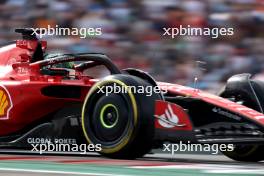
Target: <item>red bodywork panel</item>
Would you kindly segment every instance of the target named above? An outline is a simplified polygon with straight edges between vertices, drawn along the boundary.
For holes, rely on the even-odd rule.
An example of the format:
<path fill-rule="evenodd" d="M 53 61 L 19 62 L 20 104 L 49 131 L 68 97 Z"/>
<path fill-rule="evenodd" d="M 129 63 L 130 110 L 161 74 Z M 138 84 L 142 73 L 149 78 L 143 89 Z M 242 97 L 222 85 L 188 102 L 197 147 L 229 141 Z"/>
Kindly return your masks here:
<path fill-rule="evenodd" d="M 1 102 L 0 111 L 4 112 L 0 116 L 0 135 L 5 135 L 16 131 L 23 128 L 29 124 L 39 119 L 44 116 L 61 108 L 70 103 L 75 102 L 83 102 L 84 99 L 91 85 L 87 84 L 83 82 L 78 82 L 73 83 L 65 81 L 61 82 L 44 82 L 37 81 L 37 82 L 27 80 L 23 81 L 1 81 L 1 86 L 8 90 L 3 93 L 6 97 L 11 97 L 8 99 L 1 97 Z M 82 93 L 80 99 L 70 99 L 50 97 L 42 95 L 41 89 L 47 86 L 54 85 L 75 85 L 82 86 Z M 1 106 L 7 101 L 8 106 Z"/>
<path fill-rule="evenodd" d="M 161 82 L 157 83 L 161 89 L 169 92 L 173 94 L 178 95 L 190 97 L 200 99 L 216 106 L 230 111 L 234 113 L 236 113 L 246 117 L 262 125 L 264 125 L 264 116 L 263 114 L 259 112 L 242 105 L 236 103 L 218 96 L 196 89 L 179 85 Z"/>
<path fill-rule="evenodd" d="M 9 45 L 0 49 L 0 121 L 0 136 L 8 135 L 22 129 L 29 124 L 55 111 L 72 102 L 83 102 L 84 99 L 89 89 L 96 81 L 96 80 L 83 76 L 82 79 L 76 80 L 64 80 L 59 76 L 53 76 L 43 75 L 36 71 L 34 67 L 30 66 L 29 59 L 30 52 L 36 48 L 36 41 L 20 40 L 15 44 Z M 77 86 L 81 87 L 81 95 L 79 99 L 63 98 L 56 98 L 42 95 L 41 90 L 43 88 L 50 85 Z M 42 46 L 46 47 L 45 42 L 42 42 Z"/>

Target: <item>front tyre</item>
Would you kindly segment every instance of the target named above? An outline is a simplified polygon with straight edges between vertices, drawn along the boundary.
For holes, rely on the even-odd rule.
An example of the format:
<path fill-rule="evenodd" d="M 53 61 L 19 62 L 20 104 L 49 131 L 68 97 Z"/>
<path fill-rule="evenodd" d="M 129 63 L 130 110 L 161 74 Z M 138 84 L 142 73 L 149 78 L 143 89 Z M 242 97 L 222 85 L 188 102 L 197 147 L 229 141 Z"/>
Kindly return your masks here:
<path fill-rule="evenodd" d="M 131 159 L 143 156 L 151 150 L 154 136 L 154 114 L 155 100 L 160 100 L 160 95 L 152 91 L 151 94 L 145 92 L 135 93 L 138 88 L 142 88 L 142 90 L 147 90 L 147 87 L 153 87 L 152 85 L 137 77 L 129 75 L 113 75 L 101 80 L 92 87 L 87 96 L 83 105 L 82 116 L 82 125 L 83 131 L 88 143 L 96 144 L 100 144 L 103 149 L 99 152 L 103 155 L 113 158 L 122 158 Z"/>
<path fill-rule="evenodd" d="M 223 154 L 232 159 L 237 161 L 252 162 L 257 162 L 263 160 L 263 152 L 264 148 L 263 145 L 249 145 L 235 144 L 234 146 L 234 150 L 232 151 L 228 151 L 222 152 Z"/>

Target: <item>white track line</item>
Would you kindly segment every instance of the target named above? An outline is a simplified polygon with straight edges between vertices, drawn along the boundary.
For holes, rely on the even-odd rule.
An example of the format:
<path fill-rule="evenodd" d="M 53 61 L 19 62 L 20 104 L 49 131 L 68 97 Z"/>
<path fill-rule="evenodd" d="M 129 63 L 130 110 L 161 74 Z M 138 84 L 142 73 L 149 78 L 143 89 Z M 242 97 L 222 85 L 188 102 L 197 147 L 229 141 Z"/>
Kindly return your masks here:
<path fill-rule="evenodd" d="M 85 175 L 102 176 L 131 176 L 133 175 L 129 175 L 121 174 L 123 175 L 118 174 L 114 174 L 100 173 L 96 173 L 80 172 L 73 172 L 63 171 L 47 170 L 41 170 L 29 169 L 25 169 L 9 168 L 0 168 L 0 171 L 5 171 L 22 172 L 26 172 L 39 173 L 56 174 L 60 174 L 77 175 Z"/>

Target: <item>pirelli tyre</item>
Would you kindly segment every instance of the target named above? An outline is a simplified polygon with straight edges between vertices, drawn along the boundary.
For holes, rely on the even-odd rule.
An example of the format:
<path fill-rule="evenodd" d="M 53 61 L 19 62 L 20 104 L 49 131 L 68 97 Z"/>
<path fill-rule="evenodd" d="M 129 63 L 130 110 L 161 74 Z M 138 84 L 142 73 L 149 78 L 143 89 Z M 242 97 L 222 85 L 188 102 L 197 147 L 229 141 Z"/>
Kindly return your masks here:
<path fill-rule="evenodd" d="M 259 161 L 264 160 L 264 145 L 252 144 L 234 144 L 234 150 L 232 151 L 228 151 L 222 152 L 223 154 L 232 159 L 238 161 L 251 162 L 255 162 Z M 224 88 L 220 91 L 219 95 L 222 97 L 227 98 L 233 101 L 256 110 L 257 110 L 257 106 L 250 96 L 244 91 L 243 92 L 238 90 L 237 91 L 227 92 Z"/>
<path fill-rule="evenodd" d="M 84 101 L 82 112 L 82 126 L 85 137 L 88 143 L 96 144 L 100 144 L 102 149 L 100 153 L 108 157 L 115 158 L 120 158 L 131 159 L 141 157 L 150 151 L 152 147 L 154 135 L 154 116 L 155 100 L 159 100 L 161 96 L 154 89 L 153 85 L 137 77 L 129 75 L 123 75 L 112 75 L 96 83 L 90 90 Z"/>

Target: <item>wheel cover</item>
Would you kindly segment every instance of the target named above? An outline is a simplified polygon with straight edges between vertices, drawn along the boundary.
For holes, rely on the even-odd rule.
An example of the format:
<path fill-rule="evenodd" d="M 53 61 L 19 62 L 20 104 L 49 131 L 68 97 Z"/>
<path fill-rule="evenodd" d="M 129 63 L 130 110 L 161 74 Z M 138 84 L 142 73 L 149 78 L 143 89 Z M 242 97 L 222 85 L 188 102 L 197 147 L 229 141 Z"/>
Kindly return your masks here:
<path fill-rule="evenodd" d="M 104 127 L 109 129 L 115 127 L 116 123 L 117 124 L 119 116 L 119 113 L 115 105 L 111 104 L 109 104 L 105 105 L 101 110 L 100 115 L 100 121 L 101 123 Z"/>
<path fill-rule="evenodd" d="M 90 135 L 90 139 L 94 141 L 94 143 L 98 143 L 104 146 L 110 146 L 115 144 L 119 142 L 127 133 L 128 129 L 132 127 L 133 121 L 133 114 L 132 110 L 128 101 L 127 95 L 112 94 L 107 96 L 92 97 L 91 100 L 86 107 L 86 111 L 89 112 L 89 118 L 85 117 L 85 126 L 86 130 Z M 111 118 L 107 117 L 111 114 Z M 117 120 L 117 115 L 119 117 Z"/>

